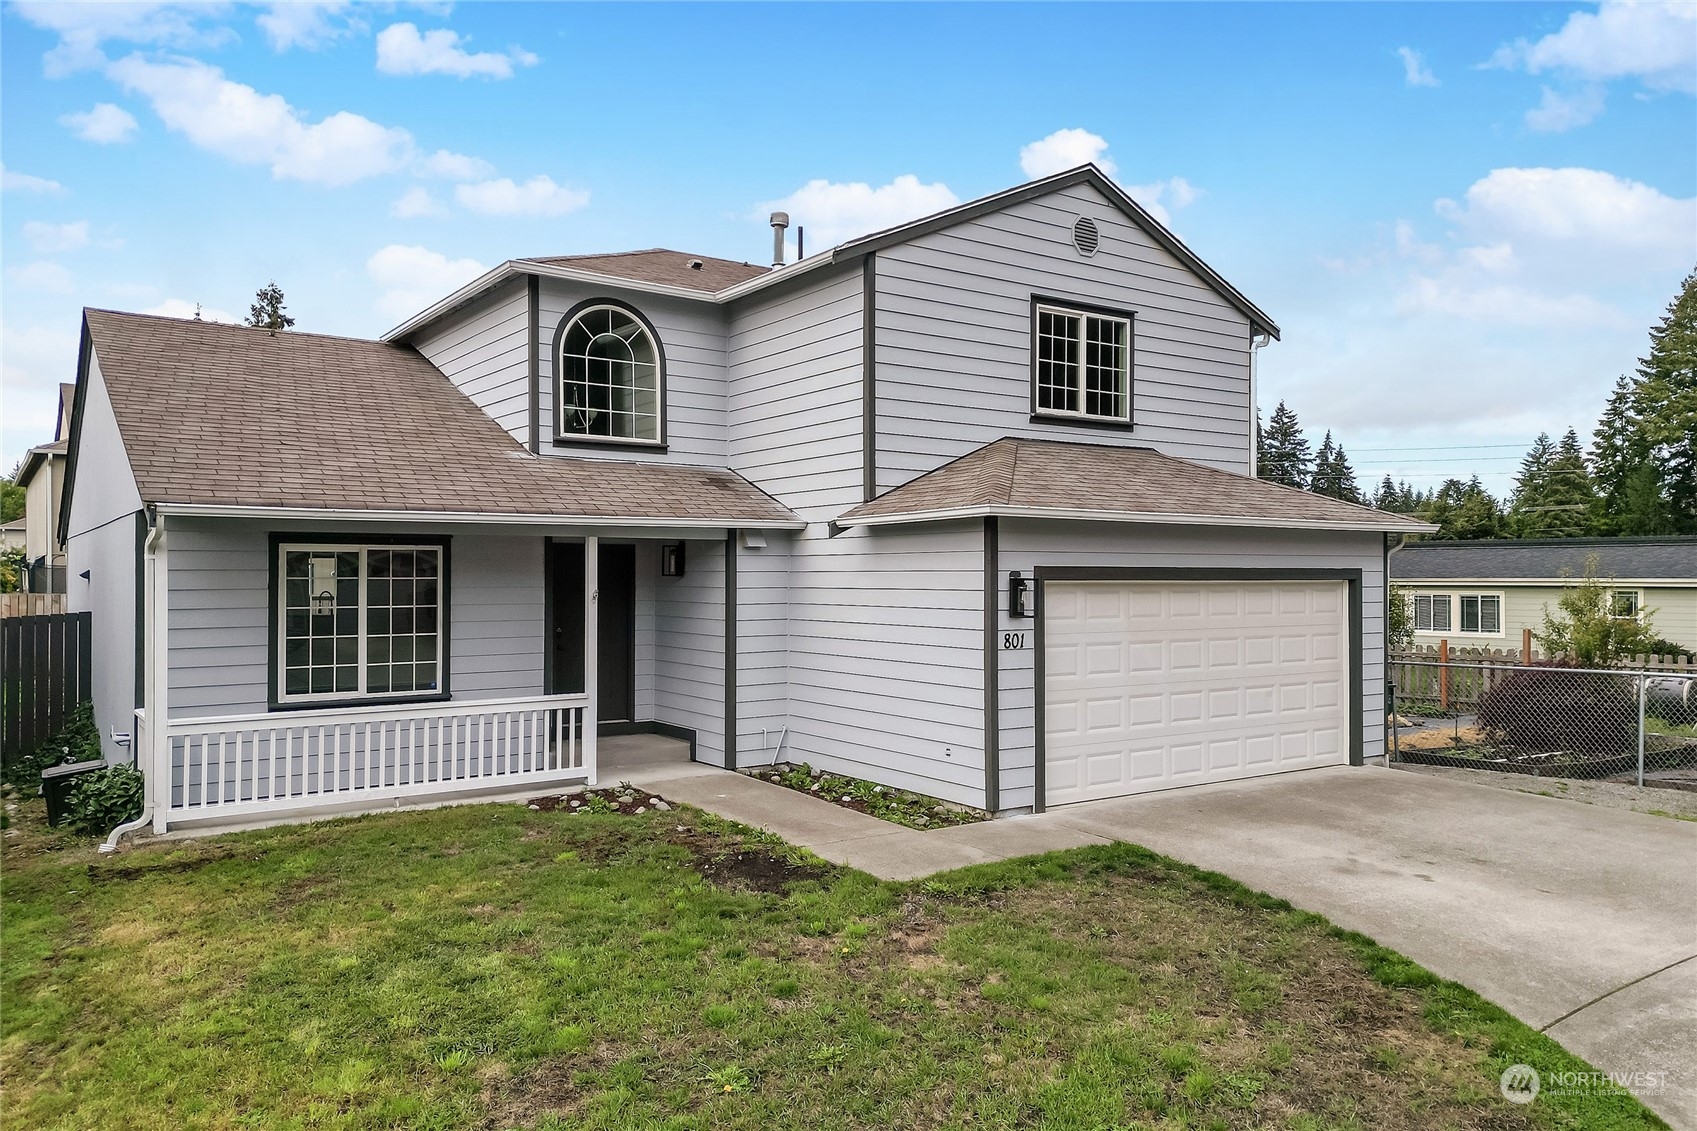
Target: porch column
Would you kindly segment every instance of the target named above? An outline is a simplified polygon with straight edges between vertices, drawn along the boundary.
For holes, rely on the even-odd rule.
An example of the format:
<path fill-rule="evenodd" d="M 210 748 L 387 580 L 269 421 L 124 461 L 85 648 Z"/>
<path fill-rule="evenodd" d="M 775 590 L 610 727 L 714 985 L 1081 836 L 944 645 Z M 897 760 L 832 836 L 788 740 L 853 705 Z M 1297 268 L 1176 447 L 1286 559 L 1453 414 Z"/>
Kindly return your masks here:
<path fill-rule="evenodd" d="M 586 536 L 584 547 L 584 682 L 587 701 L 583 713 L 583 736 L 585 764 L 589 771 L 588 785 L 595 786 L 597 778 L 597 750 L 599 665 L 598 654 L 599 536 Z"/>
<path fill-rule="evenodd" d="M 146 580 L 145 614 L 146 619 L 145 684 L 145 706 L 149 750 L 137 752 L 137 759 L 145 774 L 144 786 L 152 800 L 152 827 L 155 834 L 166 833 L 172 799 L 171 750 L 168 728 L 168 701 L 169 665 L 168 630 L 169 589 L 165 516 L 159 513 L 145 560 Z"/>

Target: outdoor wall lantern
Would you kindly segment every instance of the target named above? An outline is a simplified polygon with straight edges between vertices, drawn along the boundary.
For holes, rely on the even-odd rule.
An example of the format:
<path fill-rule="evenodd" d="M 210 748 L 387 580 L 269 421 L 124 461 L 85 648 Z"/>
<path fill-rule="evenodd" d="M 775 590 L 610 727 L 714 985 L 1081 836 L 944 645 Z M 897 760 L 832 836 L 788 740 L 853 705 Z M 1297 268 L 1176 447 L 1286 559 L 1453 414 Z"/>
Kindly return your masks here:
<path fill-rule="evenodd" d="M 311 610 L 314 615 L 331 615 L 336 609 L 337 562 L 334 556 L 320 555 L 310 558 L 310 582 Z"/>
<path fill-rule="evenodd" d="M 685 577 L 685 542 L 661 545 L 661 575 L 665 577 Z"/>
<path fill-rule="evenodd" d="M 1030 608 L 1030 584 L 1018 571 L 1011 571 L 1008 580 L 1008 601 L 1007 608 L 1008 616 L 1012 618 L 1027 618 L 1033 615 Z"/>

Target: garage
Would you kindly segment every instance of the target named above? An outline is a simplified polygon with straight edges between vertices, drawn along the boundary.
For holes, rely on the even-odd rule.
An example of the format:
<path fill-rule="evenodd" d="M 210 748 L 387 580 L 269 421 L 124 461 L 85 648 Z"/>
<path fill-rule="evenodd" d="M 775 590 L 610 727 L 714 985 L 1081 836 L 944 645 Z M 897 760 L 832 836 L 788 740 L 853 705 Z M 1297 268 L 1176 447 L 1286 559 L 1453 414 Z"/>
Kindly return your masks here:
<path fill-rule="evenodd" d="M 1041 603 L 1043 686 L 1043 799 L 1050 806 L 1348 763 L 1352 724 L 1351 583 L 1337 577 L 1217 580 L 1053 580 L 1044 584 Z"/>

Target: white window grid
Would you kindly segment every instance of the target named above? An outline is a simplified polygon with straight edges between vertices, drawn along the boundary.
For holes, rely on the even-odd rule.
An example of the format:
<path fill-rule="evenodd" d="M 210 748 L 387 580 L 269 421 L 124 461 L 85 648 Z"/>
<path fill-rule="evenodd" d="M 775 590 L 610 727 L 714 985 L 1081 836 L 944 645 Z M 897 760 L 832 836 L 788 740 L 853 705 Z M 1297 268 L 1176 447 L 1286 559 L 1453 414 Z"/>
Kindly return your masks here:
<path fill-rule="evenodd" d="M 625 310 L 611 306 L 597 306 L 577 314 L 562 335 L 558 365 L 562 431 L 569 435 L 652 442 L 659 439 L 661 384 L 658 346 L 642 323 Z"/>
<path fill-rule="evenodd" d="M 287 543 L 278 545 L 278 607 L 276 699 L 282 704 L 411 697 L 440 694 L 445 660 L 442 649 L 446 615 L 443 547 L 431 544 L 357 545 L 342 543 Z M 305 638 L 289 632 L 291 615 L 304 611 L 299 601 L 291 601 L 291 576 L 289 567 L 291 554 L 336 558 L 338 591 L 331 633 L 313 635 L 310 630 L 325 626 L 312 623 Z M 387 586 L 386 601 L 372 601 L 371 555 L 429 555 L 433 560 L 434 577 L 380 578 Z M 417 581 L 434 582 L 434 602 L 421 606 L 416 599 Z M 291 673 L 307 672 L 307 691 L 291 690 Z M 411 582 L 407 595 L 414 598 L 409 606 L 400 605 L 397 580 Z M 407 668 L 404 687 L 395 688 L 394 671 L 403 664 Z M 307 663 L 298 663 L 299 653 L 290 646 L 307 643 Z M 331 671 L 328 690 L 316 674 L 327 667 Z M 329 662 L 318 662 L 325 653 L 319 643 L 329 640 Z M 407 613 L 404 632 L 394 630 L 403 610 Z M 311 620 L 311 596 L 309 592 L 304 610 Z M 353 609 L 346 608 L 348 595 L 353 596 Z M 421 619 L 430 631 L 420 631 Z"/>
<path fill-rule="evenodd" d="M 1639 590 L 1613 590 L 1610 595 L 1610 614 L 1613 619 L 1635 620 L 1639 618 L 1642 608 L 1642 596 Z"/>
<path fill-rule="evenodd" d="M 1035 407 L 1038 414 L 1129 423 L 1131 336 L 1131 319 L 1096 314 L 1040 304 L 1037 308 L 1035 386 Z"/>
<path fill-rule="evenodd" d="M 1439 592 L 1416 594 L 1412 597 L 1414 629 L 1417 633 L 1463 636 L 1500 637 L 1505 634 L 1503 624 L 1504 595 L 1500 593 L 1465 593 Z"/>

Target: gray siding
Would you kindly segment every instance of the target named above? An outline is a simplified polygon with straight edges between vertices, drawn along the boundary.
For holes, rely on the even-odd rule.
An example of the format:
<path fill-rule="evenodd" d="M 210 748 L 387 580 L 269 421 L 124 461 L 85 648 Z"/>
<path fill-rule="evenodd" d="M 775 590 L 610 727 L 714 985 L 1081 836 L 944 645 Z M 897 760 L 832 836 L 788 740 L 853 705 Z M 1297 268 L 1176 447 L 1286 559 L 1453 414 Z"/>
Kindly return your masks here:
<path fill-rule="evenodd" d="M 540 418 L 544 452 L 593 458 L 655 460 L 723 467 L 726 461 L 725 341 L 727 318 L 725 310 L 708 302 L 679 299 L 545 278 L 541 281 L 538 338 L 541 360 Z M 552 355 L 554 336 L 567 311 L 580 302 L 595 298 L 614 298 L 638 310 L 655 325 L 666 359 L 666 452 L 640 446 L 596 447 L 573 443 L 553 444 L 555 367 Z"/>
<path fill-rule="evenodd" d="M 767 764 L 775 760 L 789 720 L 789 690 L 790 574 L 793 540 L 788 534 L 769 532 L 764 547 L 739 545 L 737 555 L 737 764 L 744 766 Z"/>
<path fill-rule="evenodd" d="M 259 523 L 175 519 L 168 528 L 170 675 L 169 706 L 172 718 L 265 712 L 268 702 L 269 531 Z M 451 690 L 456 700 L 541 694 L 542 685 L 543 597 L 541 538 L 473 533 L 454 536 L 451 551 L 450 640 Z M 311 527 L 295 526 L 288 533 L 303 533 Z"/>
<path fill-rule="evenodd" d="M 1242 474 L 1250 470 L 1249 331 L 1247 319 L 1129 221 L 1092 187 L 1080 185 L 898 245 L 877 255 L 877 338 L 878 486 L 885 491 L 995 439 L 1014 436 L 1145 446 Z M 1033 293 L 1135 311 L 1134 430 L 1105 430 L 1030 422 L 1030 303 Z M 1070 227 L 1079 215 L 1092 216 L 1102 232 L 1101 250 L 1092 258 L 1080 257 L 1070 242 Z"/>
<path fill-rule="evenodd" d="M 1383 652 L 1384 587 L 1382 537 L 1374 533 L 1333 533 L 1170 526 L 1125 526 L 1105 524 L 1006 520 L 1001 523 L 998 596 L 999 630 L 1034 632 L 1035 621 L 1007 619 L 1004 599 L 1007 571 L 1018 570 L 1027 576 L 1038 566 L 1278 568 L 1361 569 L 1362 575 L 1363 751 L 1368 758 L 1382 756 L 1384 743 Z M 1025 809 L 1035 805 L 1034 674 L 1035 640 L 1024 650 L 999 652 L 1001 808 Z"/>
<path fill-rule="evenodd" d="M 528 323 L 528 292 L 523 282 L 505 287 L 447 319 L 414 343 L 417 349 L 473 401 L 521 443 L 529 442 L 529 390 L 526 330 Z"/>
<path fill-rule="evenodd" d="M 725 610 L 724 541 L 693 540 L 686 544 L 687 569 L 684 578 L 657 578 L 654 601 L 655 681 L 653 719 L 696 731 L 698 760 L 722 765 L 724 749 L 724 614 Z"/>
<path fill-rule="evenodd" d="M 90 358 L 74 488 L 67 530 L 67 604 L 71 610 L 92 612 L 93 702 L 105 756 L 110 761 L 129 760 L 131 751 L 114 743 L 111 732 L 132 733 L 134 724 L 136 631 L 139 612 L 136 602 L 135 514 L 143 507 L 96 357 Z"/>
<path fill-rule="evenodd" d="M 858 264 L 824 274 L 806 277 L 804 284 L 757 295 L 736 305 L 729 320 L 729 466 L 811 521 L 827 521 L 861 500 L 862 466 L 862 404 L 863 274 Z"/>

